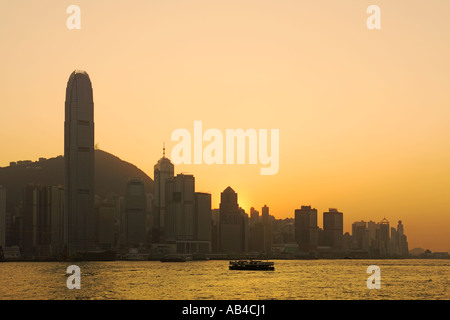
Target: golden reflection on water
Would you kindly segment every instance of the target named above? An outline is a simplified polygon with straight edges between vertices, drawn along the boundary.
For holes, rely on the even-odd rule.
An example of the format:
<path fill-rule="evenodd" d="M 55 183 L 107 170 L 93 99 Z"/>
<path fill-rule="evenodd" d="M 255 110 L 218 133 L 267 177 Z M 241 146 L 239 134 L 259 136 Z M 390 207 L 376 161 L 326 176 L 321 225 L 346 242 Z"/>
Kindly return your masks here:
<path fill-rule="evenodd" d="M 66 269 L 71 263 L 45 262 L 8 262 L 0 264 L 0 299 L 67 299 L 188 300 L 295 300 L 306 299 L 310 300 L 323 299 L 450 299 L 450 295 L 447 290 L 449 284 L 450 260 L 275 260 L 275 271 L 238 271 L 228 270 L 228 261 L 192 261 L 180 263 L 162 263 L 158 261 L 141 261 L 85 262 L 72 263 L 79 266 L 81 270 L 81 290 L 69 290 L 66 286 Z M 369 275 L 365 271 L 373 263 L 381 268 L 381 289 L 369 290 L 365 284 Z"/>

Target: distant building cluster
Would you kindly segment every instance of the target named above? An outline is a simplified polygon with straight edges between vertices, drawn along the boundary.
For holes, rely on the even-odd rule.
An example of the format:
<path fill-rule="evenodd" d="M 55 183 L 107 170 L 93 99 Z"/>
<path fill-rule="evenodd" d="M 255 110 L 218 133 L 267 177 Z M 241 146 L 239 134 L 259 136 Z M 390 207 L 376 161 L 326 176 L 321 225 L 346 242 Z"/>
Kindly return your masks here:
<path fill-rule="evenodd" d="M 64 162 L 65 186 L 29 184 L 23 187 L 23 201 L 15 206 L 14 212 L 6 213 L 7 190 L 0 185 L 0 257 L 33 259 L 64 258 L 82 252 L 94 252 L 104 250 L 116 251 L 123 259 L 142 259 L 170 254 L 189 254 L 225 256 L 242 255 L 295 258 L 310 257 L 408 257 L 408 243 L 401 220 L 394 229 L 385 218 L 378 223 L 361 221 L 352 223 L 352 234 L 343 232 L 343 214 L 333 207 L 323 214 L 323 228 L 318 228 L 318 211 L 310 206 L 302 206 L 294 211 L 294 219 L 275 219 L 269 212 L 269 207 L 265 204 L 260 211 L 252 207 L 249 215 L 239 206 L 237 193 L 229 186 L 221 193 L 219 209 L 211 209 L 211 194 L 195 191 L 195 176 L 188 174 L 175 174 L 174 166 L 164 154 L 154 166 L 154 194 L 147 193 L 142 180 L 131 178 L 124 187 L 124 195 L 111 194 L 103 199 L 94 194 L 94 108 L 91 83 L 88 75 L 83 71 L 74 71 L 70 77 L 67 86 L 65 107 Z M 10 166 L 29 166 L 32 161 L 21 161 Z"/>

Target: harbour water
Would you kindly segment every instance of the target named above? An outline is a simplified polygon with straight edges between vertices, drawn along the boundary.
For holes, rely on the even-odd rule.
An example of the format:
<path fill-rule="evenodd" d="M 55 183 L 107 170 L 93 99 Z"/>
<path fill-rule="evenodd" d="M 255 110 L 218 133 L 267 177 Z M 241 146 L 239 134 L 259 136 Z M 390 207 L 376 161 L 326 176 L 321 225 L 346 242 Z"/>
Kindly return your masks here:
<path fill-rule="evenodd" d="M 42 299 L 46 300 L 73 299 L 144 300 L 297 300 L 337 299 L 341 300 L 382 299 L 408 300 L 413 299 L 435 300 L 450 299 L 448 288 L 450 283 L 450 260 L 425 260 L 406 259 L 402 260 L 275 260 L 275 271 L 236 271 L 228 269 L 228 260 L 195 261 L 164 263 L 157 261 L 127 261 L 63 263 L 59 262 L 10 262 L 0 263 L 0 300 L 27 300 Z M 71 264 L 79 265 L 81 272 L 81 289 L 69 290 L 66 285 L 67 280 L 66 269 Z M 367 286 L 367 278 L 371 275 L 366 273 L 368 265 L 378 265 L 381 273 L 381 288 L 369 290 Z"/>

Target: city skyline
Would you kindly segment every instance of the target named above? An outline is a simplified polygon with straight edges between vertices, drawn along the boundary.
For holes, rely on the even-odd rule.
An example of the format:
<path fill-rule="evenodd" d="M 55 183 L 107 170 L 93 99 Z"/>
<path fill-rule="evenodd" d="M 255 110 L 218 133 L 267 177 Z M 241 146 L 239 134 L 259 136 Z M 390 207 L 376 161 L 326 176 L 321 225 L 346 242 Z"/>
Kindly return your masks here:
<path fill-rule="evenodd" d="M 449 251 L 450 205 L 447 194 L 450 187 L 448 133 L 448 80 L 450 47 L 444 42 L 449 25 L 445 15 L 450 9 L 449 3 L 396 2 L 378 1 L 383 11 L 383 29 L 372 32 L 365 27 L 367 2 L 345 7 L 328 0 L 322 4 L 287 4 L 276 6 L 245 1 L 216 5 L 195 1 L 175 12 L 167 5 L 141 3 L 141 11 L 120 2 L 114 4 L 79 2 L 83 16 L 82 30 L 68 30 L 65 26 L 65 4 L 46 6 L 25 1 L 19 4 L 0 4 L 0 21 L 5 47 L 3 76 L 0 80 L 0 103 L 7 108 L 0 121 L 1 168 L 13 161 L 62 155 L 64 149 L 61 102 L 67 77 L 75 68 L 87 70 L 95 87 L 96 123 L 96 141 L 100 148 L 136 165 L 151 178 L 155 160 L 160 158 L 163 141 L 171 151 L 170 133 L 177 128 L 191 128 L 194 120 L 202 120 L 205 128 L 280 128 L 280 169 L 278 174 L 268 177 L 259 176 L 259 165 L 178 165 L 176 171 L 195 174 L 197 190 L 212 194 L 212 208 L 218 208 L 222 190 L 229 185 L 239 192 L 239 205 L 248 212 L 251 207 L 261 208 L 266 203 L 276 218 L 291 218 L 301 205 L 312 205 L 321 213 L 335 207 L 344 213 L 344 230 L 350 231 L 352 222 L 362 220 L 381 221 L 385 216 L 391 221 L 402 220 L 407 227 L 410 248 L 421 247 L 439 251 Z M 415 24 L 416 18 L 427 23 Z M 209 27 L 204 29 L 205 18 Z"/>

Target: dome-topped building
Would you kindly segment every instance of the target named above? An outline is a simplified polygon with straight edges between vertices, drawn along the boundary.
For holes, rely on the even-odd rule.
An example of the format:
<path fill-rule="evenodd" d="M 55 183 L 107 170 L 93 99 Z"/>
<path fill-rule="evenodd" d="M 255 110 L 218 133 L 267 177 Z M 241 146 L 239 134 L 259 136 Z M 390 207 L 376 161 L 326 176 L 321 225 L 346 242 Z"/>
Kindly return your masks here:
<path fill-rule="evenodd" d="M 154 166 L 154 195 L 155 207 L 154 226 L 160 231 L 164 230 L 165 222 L 165 182 L 173 177 L 174 177 L 174 166 L 170 160 L 165 157 L 165 147 L 163 147 L 163 155 Z M 162 234 L 159 234 L 155 240 L 161 240 Z"/>

